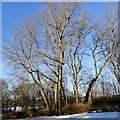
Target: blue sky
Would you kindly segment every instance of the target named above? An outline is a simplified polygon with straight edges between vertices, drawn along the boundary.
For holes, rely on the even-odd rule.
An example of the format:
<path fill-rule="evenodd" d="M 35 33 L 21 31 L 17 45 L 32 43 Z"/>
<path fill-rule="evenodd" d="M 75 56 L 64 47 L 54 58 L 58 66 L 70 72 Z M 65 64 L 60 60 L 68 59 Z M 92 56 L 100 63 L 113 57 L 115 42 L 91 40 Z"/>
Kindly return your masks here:
<path fill-rule="evenodd" d="M 32 12 L 33 13 L 37 11 L 41 6 L 43 4 L 39 3 L 24 3 L 20 2 L 12 3 L 13 2 L 8 3 L 4 2 L 6 3 L 2 3 L 2 25 L 3 37 L 5 34 L 5 37 L 9 37 L 8 38 L 12 36 L 12 27 L 14 23 L 20 21 L 24 19 L 25 16 L 26 18 L 26 15 Z"/>
<path fill-rule="evenodd" d="M 2 25 L 3 37 L 5 34 L 5 37 L 9 37 L 8 38 L 12 36 L 12 27 L 14 23 L 20 21 L 24 19 L 24 17 L 27 17 L 25 16 L 32 12 L 33 13 L 34 13 L 39 9 L 40 9 L 43 3 L 41 2 L 42 3 L 38 2 L 3 2 L 2 5 Z M 103 7 L 105 3 L 97 3 L 99 2 L 94 3 L 90 2 L 91 3 L 86 3 L 90 10 L 93 14 L 94 15 L 97 17 L 102 13 L 102 7 Z"/>
<path fill-rule="evenodd" d="M 3 1 L 2 6 L 2 33 L 3 37 L 4 37 L 10 41 L 12 40 L 12 27 L 14 23 L 19 21 L 19 22 L 25 18 L 26 16 L 27 15 L 32 12 L 33 13 L 34 13 L 39 9 L 40 9 L 43 4 L 44 3 L 36 2 L 15 2 L 17 3 L 13 2 L 6 2 L 4 3 Z M 90 2 L 92 3 L 86 3 L 90 11 L 95 18 L 95 19 L 99 17 L 102 13 L 103 5 L 104 7 L 105 3 L 101 3 L 95 2 L 97 3 L 92 2 L 94 3 Z M 2 76 L 0 76 L 0 78 L 6 78 L 6 77 L 9 73 L 10 72 L 10 68 L 6 65 L 6 62 L 3 57 L 2 66 Z"/>
<path fill-rule="evenodd" d="M 15 22 L 19 22 L 25 18 L 26 16 L 27 15 L 32 12 L 33 13 L 34 13 L 40 8 L 42 4 L 40 3 L 34 2 L 36 3 L 30 2 L 31 3 L 27 2 L 29 3 L 25 2 L 27 3 L 23 2 L 25 3 L 19 2 L 6 2 L 4 3 L 3 1 L 2 6 L 2 36 L 6 38 L 4 39 L 6 39 L 10 41 L 12 40 L 12 29 L 13 29 L 12 27 Z M 4 57 L 2 60 L 2 76 L 0 76 L 0 78 L 6 78 L 9 73 L 10 73 L 10 69 L 7 65 L 6 62 L 8 62 L 4 60 Z"/>

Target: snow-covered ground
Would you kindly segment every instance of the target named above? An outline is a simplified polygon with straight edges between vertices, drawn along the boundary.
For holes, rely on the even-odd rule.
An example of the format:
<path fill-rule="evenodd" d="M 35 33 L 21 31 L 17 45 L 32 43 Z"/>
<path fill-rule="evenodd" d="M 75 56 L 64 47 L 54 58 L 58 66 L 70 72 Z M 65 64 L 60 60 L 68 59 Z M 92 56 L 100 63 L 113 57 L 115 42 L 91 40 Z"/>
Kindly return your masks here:
<path fill-rule="evenodd" d="M 41 117 L 44 118 L 118 118 L 119 117 L 119 113 L 117 112 L 103 112 L 99 113 L 87 113 L 81 114 L 67 115 L 58 116 L 46 117 Z"/>
<path fill-rule="evenodd" d="M 120 112 L 103 112 L 99 113 L 89 113 L 79 114 L 69 115 L 55 116 L 48 117 L 44 116 L 44 117 L 30 118 L 16 119 L 14 120 L 58 120 L 56 119 L 61 120 L 76 120 L 74 119 L 85 120 L 83 119 L 88 120 L 108 120 L 110 117 L 110 120 L 120 120 Z"/>

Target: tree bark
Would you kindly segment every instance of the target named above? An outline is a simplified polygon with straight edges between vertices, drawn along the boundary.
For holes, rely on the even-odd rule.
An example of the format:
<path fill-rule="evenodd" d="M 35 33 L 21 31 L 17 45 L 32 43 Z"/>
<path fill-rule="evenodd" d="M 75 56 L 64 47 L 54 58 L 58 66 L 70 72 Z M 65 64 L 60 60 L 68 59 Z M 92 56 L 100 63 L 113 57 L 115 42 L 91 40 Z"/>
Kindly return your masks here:
<path fill-rule="evenodd" d="M 97 72 L 95 76 L 90 83 L 88 88 L 86 94 L 84 101 L 84 103 L 88 103 L 89 97 L 89 95 L 93 86 L 96 81 L 98 77 L 102 71 L 104 67 L 108 61 L 111 56 L 112 56 L 112 51 L 106 58 L 102 65 L 101 66 L 101 67 L 98 72 Z M 112 49 L 114 45 L 114 44 L 113 42 Z"/>
<path fill-rule="evenodd" d="M 51 110 L 49 104 L 48 99 L 46 95 L 43 90 L 43 88 L 39 88 L 41 89 L 41 93 L 44 101 L 46 105 L 47 110 L 49 113 L 50 114 L 51 114 Z"/>
<path fill-rule="evenodd" d="M 94 77 L 89 85 L 88 89 L 87 90 L 86 95 L 84 101 L 84 103 L 88 103 L 89 98 L 91 90 L 93 86 L 97 79 L 95 78 Z"/>
<path fill-rule="evenodd" d="M 61 100 L 62 102 L 61 95 L 61 81 L 59 81 L 58 84 L 58 115 L 61 115 Z"/>
<path fill-rule="evenodd" d="M 62 92 L 64 99 L 64 103 L 66 107 L 68 105 L 67 100 L 67 95 L 64 87 L 63 86 L 62 84 Z"/>
<path fill-rule="evenodd" d="M 55 108 L 54 106 L 55 112 L 59 113 L 58 112 L 58 84 L 55 84 L 54 93 L 55 91 L 54 98 L 55 102 L 54 100 L 55 103 Z"/>
<path fill-rule="evenodd" d="M 76 81 L 75 79 L 74 82 L 74 90 L 75 100 L 77 104 L 79 101 L 78 88 Z"/>
<path fill-rule="evenodd" d="M 74 73 L 73 77 L 74 81 L 74 89 L 73 87 L 74 91 L 75 99 L 76 103 L 78 103 L 78 92 L 77 79 L 78 74 L 77 73 L 77 69 L 75 61 L 75 54 L 74 56 L 73 62 L 74 68 L 73 67 Z"/>
<path fill-rule="evenodd" d="M 58 72 L 59 70 L 58 74 L 59 73 L 58 77 L 59 75 L 58 80 L 58 115 L 61 115 L 62 105 L 62 77 L 63 67 L 63 63 L 62 65 L 64 57 L 64 52 L 61 52 L 60 59 L 60 63 L 58 69 L 59 69 Z"/>
<path fill-rule="evenodd" d="M 39 87 L 41 94 L 46 106 L 47 110 L 49 113 L 50 115 L 51 113 L 51 109 L 50 108 L 49 101 L 44 91 L 44 89 L 41 84 L 41 82 L 39 83 L 37 82 L 32 73 L 30 73 L 30 74 L 34 81 L 37 87 L 38 86 Z M 39 72 L 37 70 L 37 76 L 39 80 L 40 81 L 41 81 L 39 76 Z"/>

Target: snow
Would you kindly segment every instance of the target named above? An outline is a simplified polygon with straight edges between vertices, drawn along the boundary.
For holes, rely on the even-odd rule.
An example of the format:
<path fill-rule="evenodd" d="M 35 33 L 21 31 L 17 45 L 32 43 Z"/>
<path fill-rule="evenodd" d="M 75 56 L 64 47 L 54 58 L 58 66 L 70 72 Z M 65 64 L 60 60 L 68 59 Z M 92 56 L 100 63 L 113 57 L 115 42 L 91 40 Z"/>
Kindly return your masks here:
<path fill-rule="evenodd" d="M 18 112 L 22 111 L 22 107 L 18 106 L 17 106 L 15 111 L 19 111 Z M 11 110 L 14 111 L 14 108 L 16 107 L 11 107 Z"/>
<path fill-rule="evenodd" d="M 87 113 L 79 114 L 69 115 L 55 116 L 49 117 L 45 117 L 46 118 L 118 118 L 119 117 L 118 113 L 119 114 L 118 112 L 102 112 L 100 113 Z M 43 117 L 43 118 L 44 118 L 44 117 Z"/>

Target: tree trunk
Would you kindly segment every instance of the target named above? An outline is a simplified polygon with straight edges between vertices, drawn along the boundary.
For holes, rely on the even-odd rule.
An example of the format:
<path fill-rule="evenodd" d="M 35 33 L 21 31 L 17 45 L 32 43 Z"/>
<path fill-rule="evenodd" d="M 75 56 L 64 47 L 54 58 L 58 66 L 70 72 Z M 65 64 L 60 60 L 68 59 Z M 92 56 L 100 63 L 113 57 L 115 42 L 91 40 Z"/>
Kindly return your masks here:
<path fill-rule="evenodd" d="M 40 81 L 39 71 L 37 71 L 37 75 L 39 82 L 40 83 L 38 83 L 33 75 L 34 74 L 30 72 L 30 74 L 34 81 L 36 85 L 37 87 L 38 85 L 38 89 L 39 88 L 43 99 L 46 106 L 47 110 L 49 113 L 50 116 L 51 114 L 51 108 L 49 104 L 49 101 L 46 94 L 45 95 L 44 88 L 42 86 L 41 79 Z"/>
<path fill-rule="evenodd" d="M 78 76 L 77 72 L 76 61 L 75 62 L 76 56 L 75 52 L 76 53 L 75 51 L 73 58 L 73 64 L 74 68 L 73 66 L 74 74 L 73 73 L 74 84 L 74 89 L 73 87 L 74 90 L 75 102 L 78 103 L 78 95 L 79 97 L 78 92 L 77 79 L 77 74 Z"/>
<path fill-rule="evenodd" d="M 61 115 L 61 100 L 62 102 L 61 95 L 61 81 L 59 81 L 58 84 L 58 115 Z"/>
<path fill-rule="evenodd" d="M 65 94 L 66 98 L 65 99 L 66 106 L 68 106 L 68 99 L 67 90 L 66 88 Z"/>
<path fill-rule="evenodd" d="M 58 74 L 59 78 L 58 76 L 58 115 L 61 115 L 62 105 L 62 77 L 63 67 L 63 63 L 62 65 L 64 57 L 64 52 L 61 52 L 60 59 L 60 63 L 58 69 L 59 76 Z"/>
<path fill-rule="evenodd" d="M 90 84 L 89 85 L 88 89 L 87 90 L 86 95 L 84 101 L 84 103 L 88 103 L 89 98 L 91 90 L 93 86 L 97 79 L 98 78 L 93 78 Z"/>
<path fill-rule="evenodd" d="M 106 58 L 101 67 L 100 70 L 96 73 L 95 78 L 92 79 L 91 83 L 90 83 L 88 88 L 87 91 L 85 98 L 84 103 L 88 103 L 89 97 L 89 95 L 93 86 L 101 72 L 104 67 L 108 61 L 111 56 L 112 56 L 112 51 Z M 114 44 L 113 42 L 112 49 L 113 49 Z"/>
<path fill-rule="evenodd" d="M 62 85 L 62 66 L 60 64 L 59 69 L 59 74 L 58 87 L 58 115 L 61 115 L 61 111 L 62 107 L 61 108 L 62 100 L 61 96 L 62 92 L 61 93 Z"/>
<path fill-rule="evenodd" d="M 66 97 L 67 97 L 65 89 L 62 84 L 62 91 L 64 99 L 64 104 L 67 105 L 68 104 L 66 100 L 67 100 Z"/>
<path fill-rule="evenodd" d="M 79 101 L 78 88 L 76 81 L 75 79 L 74 84 L 74 90 L 75 100 L 77 104 Z"/>
<path fill-rule="evenodd" d="M 78 95 L 79 97 L 78 92 L 77 79 L 77 71 L 75 61 L 75 57 L 74 59 L 74 78 L 73 76 L 74 82 L 74 89 L 73 87 L 74 90 L 75 102 L 78 103 Z"/>
<path fill-rule="evenodd" d="M 55 91 L 54 98 L 55 102 L 54 100 L 55 103 L 55 107 L 54 105 L 55 112 L 58 112 L 58 84 L 55 84 L 54 93 Z"/>
<path fill-rule="evenodd" d="M 40 87 L 41 94 L 44 101 L 46 105 L 47 110 L 49 113 L 50 114 L 51 114 L 51 110 L 49 104 L 48 99 L 45 93 L 44 92 L 43 88 L 40 86 L 39 89 Z"/>

